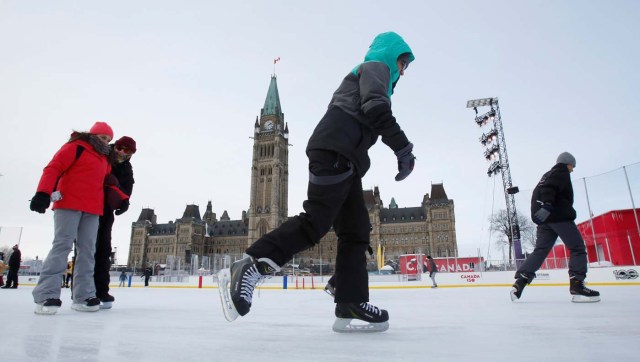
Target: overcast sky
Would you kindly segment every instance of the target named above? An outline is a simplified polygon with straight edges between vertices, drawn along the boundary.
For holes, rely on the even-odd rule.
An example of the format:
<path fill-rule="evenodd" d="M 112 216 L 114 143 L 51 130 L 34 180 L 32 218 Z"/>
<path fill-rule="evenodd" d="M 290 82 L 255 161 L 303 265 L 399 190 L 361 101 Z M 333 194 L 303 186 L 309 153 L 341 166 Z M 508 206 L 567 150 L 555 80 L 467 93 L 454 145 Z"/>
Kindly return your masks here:
<path fill-rule="evenodd" d="M 584 198 L 584 187 L 578 188 L 575 181 L 615 170 L 616 188 L 607 180 L 590 197 L 597 214 L 610 209 L 631 207 L 621 167 L 640 162 L 638 110 L 640 48 L 639 1 L 376 1 L 120 1 L 98 2 L 1 0 L 0 5 L 0 144 L 5 148 L 0 163 L 0 246 L 15 244 L 15 227 L 22 227 L 21 247 L 24 258 L 46 257 L 53 235 L 52 212 L 41 215 L 28 209 L 43 168 L 73 130 L 87 131 L 96 120 L 108 122 L 114 129 L 116 139 L 125 134 L 138 140 L 138 151 L 132 160 L 136 182 L 129 211 L 115 219 L 113 246 L 118 247 L 118 262 L 126 263 L 131 226 L 145 206 L 154 209 L 161 224 L 181 217 L 186 204 L 198 204 L 202 214 L 210 199 L 219 218 L 226 209 L 232 219 L 240 219 L 242 210 L 248 210 L 253 124 L 264 103 L 276 56 L 282 58 L 276 68 L 281 103 L 290 132 L 289 215 L 299 213 L 306 194 L 307 173 L 306 142 L 343 77 L 361 61 L 376 33 L 393 30 L 402 35 L 416 56 L 392 97 L 394 114 L 414 146 L 417 161 L 414 173 L 400 184 L 394 181 L 396 162 L 393 152 L 380 142 L 371 149 L 372 167 L 362 182 L 366 190 L 378 185 L 386 207 L 393 196 L 400 207 L 418 206 L 432 184 L 442 182 L 449 197 L 455 201 L 456 225 L 460 256 L 491 252 L 486 220 L 492 211 L 505 207 L 501 178 L 490 178 L 478 139 L 484 130 L 475 126 L 473 110 L 465 108 L 467 99 L 499 97 L 513 183 L 523 191 L 515 197 L 526 216 L 530 191 L 562 150 L 574 153 L 578 164 L 573 176 L 577 199 Z M 640 176 L 637 164 L 628 169 L 637 207 Z M 583 206 L 578 209 L 578 223 L 589 217 Z M 608 206 L 613 194 L 622 201 Z"/>

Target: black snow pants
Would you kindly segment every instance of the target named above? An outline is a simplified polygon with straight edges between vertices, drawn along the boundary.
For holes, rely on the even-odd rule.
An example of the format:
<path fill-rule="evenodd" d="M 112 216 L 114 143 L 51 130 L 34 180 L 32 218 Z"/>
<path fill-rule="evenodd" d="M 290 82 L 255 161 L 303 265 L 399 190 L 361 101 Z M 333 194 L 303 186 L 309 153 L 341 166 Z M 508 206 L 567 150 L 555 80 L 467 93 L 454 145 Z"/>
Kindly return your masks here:
<path fill-rule="evenodd" d="M 537 229 L 535 250 L 532 253 L 519 268 L 515 277 L 517 278 L 519 273 L 524 273 L 531 281 L 535 277 L 535 273 L 540 267 L 553 247 L 558 236 L 566 246 L 570 253 L 569 268 L 569 276 L 577 280 L 584 281 L 586 277 L 587 269 L 587 256 L 585 243 L 575 223 L 571 221 L 566 222 L 548 223 L 539 225 Z"/>
<path fill-rule="evenodd" d="M 276 229 L 264 235 L 247 249 L 246 253 L 256 258 L 267 257 L 282 267 L 297 253 L 317 245 L 322 237 L 333 227 L 338 240 L 335 275 L 336 303 L 343 302 L 361 303 L 369 301 L 368 278 L 365 253 L 369 245 L 370 237 L 370 222 L 363 195 L 361 178 L 355 172 L 350 162 L 343 156 L 332 151 L 322 150 L 312 150 L 308 152 L 310 177 L 307 194 L 307 199 L 303 204 L 304 212 L 291 218 Z"/>
<path fill-rule="evenodd" d="M 112 228 L 114 221 L 114 216 L 113 211 L 106 204 L 103 214 L 99 219 L 99 225 L 96 243 L 95 263 L 94 274 L 94 279 L 96 290 L 96 297 L 101 298 L 105 297 L 109 291 L 110 275 L 109 273 L 111 265 L 110 259 L 112 250 L 111 242 L 112 240 Z"/>

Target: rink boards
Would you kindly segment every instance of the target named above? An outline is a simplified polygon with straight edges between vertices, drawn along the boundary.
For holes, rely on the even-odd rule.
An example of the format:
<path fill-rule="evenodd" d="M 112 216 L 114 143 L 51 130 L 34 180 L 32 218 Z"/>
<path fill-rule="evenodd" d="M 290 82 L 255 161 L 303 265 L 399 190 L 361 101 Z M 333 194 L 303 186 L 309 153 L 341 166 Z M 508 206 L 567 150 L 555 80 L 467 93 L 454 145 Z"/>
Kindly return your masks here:
<path fill-rule="evenodd" d="M 488 287 L 499 287 L 512 285 L 514 280 L 514 271 L 499 271 L 483 272 L 467 271 L 465 272 L 441 272 L 436 274 L 436 281 L 439 288 Z M 593 267 L 588 268 L 587 285 L 616 286 L 632 285 L 640 287 L 640 266 L 619 266 Z M 369 274 L 370 289 L 431 288 L 432 284 L 428 274 L 408 275 L 399 274 L 387 275 Z M 265 281 L 260 287 L 264 289 L 317 289 L 322 290 L 330 276 L 297 276 L 289 275 L 285 284 L 284 276 L 275 276 Z M 181 279 L 166 277 L 152 277 L 149 287 L 154 288 L 217 288 L 217 279 L 215 275 L 182 277 Z M 568 286 L 568 269 L 555 269 L 553 270 L 540 270 L 531 286 Z M 19 283 L 25 286 L 29 285 L 36 286 L 38 276 L 20 276 Z M 144 287 L 143 281 L 138 278 L 132 278 L 131 284 L 126 287 Z M 119 283 L 117 277 L 112 277 L 111 288 L 117 288 Z"/>

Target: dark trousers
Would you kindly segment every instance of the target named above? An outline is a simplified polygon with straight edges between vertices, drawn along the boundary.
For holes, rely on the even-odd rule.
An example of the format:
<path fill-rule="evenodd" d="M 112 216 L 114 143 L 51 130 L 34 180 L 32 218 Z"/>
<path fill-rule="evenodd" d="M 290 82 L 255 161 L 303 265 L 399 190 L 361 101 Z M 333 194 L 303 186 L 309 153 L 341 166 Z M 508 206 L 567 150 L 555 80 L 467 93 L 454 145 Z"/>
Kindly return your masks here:
<path fill-rule="evenodd" d="M 112 228 L 114 221 L 114 216 L 113 211 L 106 205 L 103 214 L 99 219 L 99 224 L 96 242 L 95 264 L 94 271 L 94 281 L 96 289 L 96 297 L 101 298 L 105 297 L 109 291 L 110 275 L 109 273 L 111 265 L 110 259 L 112 250 L 111 242 L 112 238 Z"/>
<path fill-rule="evenodd" d="M 307 199 L 303 204 L 304 212 L 291 218 L 276 229 L 264 235 L 246 250 L 246 253 L 256 258 L 268 257 L 281 267 L 292 258 L 295 254 L 317 245 L 322 237 L 333 227 L 338 239 L 335 276 L 336 297 L 334 302 L 349 302 L 360 303 L 369 301 L 368 282 L 365 253 L 369 245 L 370 231 L 369 215 L 364 202 L 361 178 L 354 172 L 349 160 L 331 151 L 315 150 L 308 153 L 309 160 L 310 180 L 308 184 Z"/>
<path fill-rule="evenodd" d="M 553 247 L 559 236 L 570 252 L 569 269 L 569 276 L 577 280 L 584 281 L 586 277 L 587 269 L 587 255 L 584 241 L 574 222 L 560 222 L 556 223 L 548 223 L 537 226 L 536 245 L 534 251 L 519 268 L 516 277 L 517 279 L 518 273 L 524 273 L 531 281 L 535 277 L 535 273 L 540 267 Z"/>
<path fill-rule="evenodd" d="M 144 286 L 149 286 L 149 281 L 151 277 L 150 276 L 146 276 L 145 274 L 144 279 Z"/>
<path fill-rule="evenodd" d="M 6 287 L 12 287 L 17 288 L 18 284 L 18 268 L 10 268 L 7 276 L 7 280 L 5 286 Z"/>

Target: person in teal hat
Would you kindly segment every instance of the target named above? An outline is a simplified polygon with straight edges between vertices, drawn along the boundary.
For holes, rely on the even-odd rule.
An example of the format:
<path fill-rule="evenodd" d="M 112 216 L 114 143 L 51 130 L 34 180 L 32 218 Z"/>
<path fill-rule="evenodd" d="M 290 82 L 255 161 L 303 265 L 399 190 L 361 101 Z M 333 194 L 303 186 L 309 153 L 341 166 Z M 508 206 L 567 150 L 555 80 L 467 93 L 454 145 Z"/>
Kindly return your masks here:
<path fill-rule="evenodd" d="M 335 321 L 333 327 L 335 332 L 385 331 L 388 327 L 388 312 L 369 303 L 368 275 L 366 269 L 366 253 L 370 240 L 370 220 L 363 196 L 362 179 L 370 167 L 368 151 L 379 139 L 396 154 L 399 172 L 394 172 L 396 181 L 402 181 L 412 172 L 415 160 L 413 146 L 394 117 L 391 108 L 391 98 L 398 81 L 415 58 L 411 49 L 401 36 L 392 31 L 376 35 L 363 61 L 349 72 L 333 95 L 325 114 L 319 122 L 308 142 L 306 153 L 309 160 L 309 180 L 306 200 L 303 204 L 304 211 L 255 241 L 246 251 L 247 257 L 232 264 L 229 271 L 223 271 L 219 278 L 225 315 L 230 321 L 249 312 L 255 287 L 260 281 L 282 267 L 297 253 L 317 245 L 322 237 L 333 227 L 338 239 L 335 274 Z M 350 324 L 354 318 L 368 323 Z"/>

